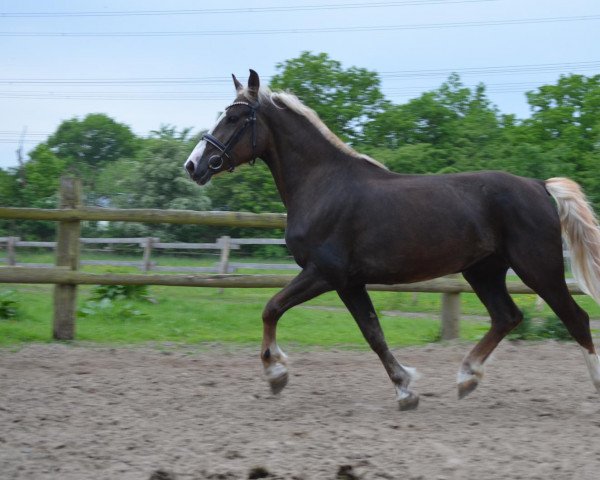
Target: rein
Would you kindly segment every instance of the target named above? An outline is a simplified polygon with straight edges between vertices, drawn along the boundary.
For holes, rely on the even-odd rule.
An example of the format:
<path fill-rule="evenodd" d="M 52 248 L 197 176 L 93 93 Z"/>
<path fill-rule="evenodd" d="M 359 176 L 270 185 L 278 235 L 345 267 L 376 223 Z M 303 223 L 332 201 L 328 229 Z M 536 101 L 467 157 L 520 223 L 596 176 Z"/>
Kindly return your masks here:
<path fill-rule="evenodd" d="M 242 101 L 238 101 L 227 106 L 225 110 L 237 105 L 243 105 L 249 108 L 250 112 L 244 123 L 228 140 L 225 144 L 224 144 L 211 134 L 207 133 L 202 136 L 202 139 L 205 140 L 220 151 L 220 154 L 211 156 L 208 161 L 208 167 L 213 170 L 217 170 L 221 169 L 224 163 L 224 157 L 227 158 L 229 165 L 227 170 L 232 173 L 235 168 L 235 164 L 230 155 L 231 150 L 233 149 L 249 126 L 252 126 L 252 157 L 249 163 L 253 165 L 256 159 L 255 151 L 256 147 L 256 112 L 259 106 L 258 103 L 252 104 Z"/>

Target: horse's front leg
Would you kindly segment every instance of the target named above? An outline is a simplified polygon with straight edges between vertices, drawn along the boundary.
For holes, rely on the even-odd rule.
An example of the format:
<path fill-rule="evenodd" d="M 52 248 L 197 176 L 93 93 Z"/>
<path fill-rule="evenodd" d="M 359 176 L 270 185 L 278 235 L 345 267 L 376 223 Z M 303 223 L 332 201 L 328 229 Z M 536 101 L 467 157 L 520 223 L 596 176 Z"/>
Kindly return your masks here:
<path fill-rule="evenodd" d="M 288 379 L 287 357 L 278 346 L 276 340 L 276 330 L 278 321 L 287 310 L 332 289 L 329 283 L 320 277 L 315 268 L 310 266 L 305 269 L 268 302 L 263 312 L 263 337 L 261 355 L 266 377 L 274 394 L 278 393 L 287 385 Z"/>
<path fill-rule="evenodd" d="M 415 369 L 401 365 L 388 348 L 380 323 L 365 286 L 359 286 L 337 291 L 340 297 L 356 321 L 363 335 L 373 350 L 379 357 L 395 387 L 400 410 L 409 410 L 417 408 L 419 400 L 419 396 L 408 388 L 411 382 L 417 375 Z"/>

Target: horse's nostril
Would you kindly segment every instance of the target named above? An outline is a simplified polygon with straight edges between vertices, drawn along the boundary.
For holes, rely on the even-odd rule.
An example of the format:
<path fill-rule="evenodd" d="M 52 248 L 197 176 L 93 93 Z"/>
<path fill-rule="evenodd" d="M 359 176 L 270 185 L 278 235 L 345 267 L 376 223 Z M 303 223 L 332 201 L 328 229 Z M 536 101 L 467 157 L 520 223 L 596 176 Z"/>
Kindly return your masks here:
<path fill-rule="evenodd" d="M 190 161 L 187 161 L 185 165 L 185 168 L 187 172 L 188 172 L 190 176 L 194 176 L 193 175 L 195 169 L 195 165 L 194 162 Z"/>

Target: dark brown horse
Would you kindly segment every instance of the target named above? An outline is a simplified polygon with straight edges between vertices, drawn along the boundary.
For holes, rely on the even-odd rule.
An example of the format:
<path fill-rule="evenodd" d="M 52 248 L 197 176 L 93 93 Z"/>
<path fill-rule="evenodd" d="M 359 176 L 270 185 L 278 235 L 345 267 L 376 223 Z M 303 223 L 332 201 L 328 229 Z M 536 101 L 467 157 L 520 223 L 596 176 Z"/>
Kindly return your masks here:
<path fill-rule="evenodd" d="M 402 175 L 390 172 L 378 162 L 356 152 L 339 140 L 318 118 L 315 113 L 290 94 L 273 92 L 259 86 L 259 77 L 252 69 L 246 89 L 234 78 L 237 97 L 184 163 L 191 178 L 202 186 L 214 175 L 260 157 L 268 165 L 288 213 L 286 244 L 303 271 L 268 302 L 263 314 L 264 330 L 261 357 L 272 391 L 279 392 L 288 382 L 287 358 L 276 342 L 276 325 L 285 310 L 334 289 L 355 319 L 367 342 L 380 358 L 396 390 L 400 409 L 416 408 L 419 396 L 408 388 L 415 371 L 400 364 L 389 350 L 365 285 L 372 283 L 408 283 L 461 272 L 489 311 L 492 328 L 464 359 L 458 374 L 458 391 L 461 398 L 476 388 L 483 374 L 484 362 L 504 336 L 520 322 L 523 316 L 507 292 L 505 278 L 509 267 L 549 304 L 584 350 L 586 362 L 596 388 L 600 391 L 600 361 L 590 335 L 588 315 L 575 303 L 565 284 L 561 236 L 561 226 L 570 245 L 575 276 L 585 291 L 600 300 L 600 235 L 597 221 L 577 184 L 563 177 L 540 181 L 498 172 L 486 172 L 445 175 Z"/>

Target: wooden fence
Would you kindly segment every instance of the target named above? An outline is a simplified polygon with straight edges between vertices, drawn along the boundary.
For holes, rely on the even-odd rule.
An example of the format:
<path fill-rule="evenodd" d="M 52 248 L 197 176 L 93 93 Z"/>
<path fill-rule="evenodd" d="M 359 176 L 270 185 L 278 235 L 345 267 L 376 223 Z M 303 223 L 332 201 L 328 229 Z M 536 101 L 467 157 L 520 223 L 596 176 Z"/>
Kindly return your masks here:
<path fill-rule="evenodd" d="M 0 219 L 15 219 L 57 221 L 56 264 L 51 268 L 37 268 L 13 266 L 0 267 L 0 283 L 38 284 L 54 284 L 54 303 L 53 336 L 59 340 L 72 340 L 75 335 L 75 302 L 77 286 L 81 284 L 103 285 L 157 285 L 228 288 L 273 288 L 285 286 L 293 277 L 286 275 L 241 275 L 225 273 L 210 275 L 172 274 L 94 274 L 80 271 L 80 221 L 121 221 L 151 223 L 165 223 L 267 228 L 285 228 L 286 218 L 285 214 L 257 214 L 234 212 L 206 212 L 142 209 L 112 209 L 90 208 L 81 206 L 81 183 L 75 178 L 62 178 L 61 183 L 59 209 L 16 208 L 0 207 Z M 431 292 L 442 294 L 441 331 L 443 340 L 458 337 L 460 309 L 460 294 L 464 292 L 472 293 L 471 287 L 459 277 L 446 277 L 433 280 L 403 285 L 368 285 L 372 291 Z M 526 294 L 535 293 L 520 282 L 508 282 L 509 293 Z M 582 293 L 576 284 L 570 284 L 569 288 L 574 295 Z"/>
<path fill-rule="evenodd" d="M 81 260 L 80 265 L 128 266 L 137 268 L 146 273 L 152 271 L 188 272 L 201 273 L 233 273 L 240 269 L 273 270 L 290 270 L 299 271 L 300 269 L 296 264 L 288 263 L 266 263 L 232 262 L 230 256 L 231 250 L 238 250 L 243 245 L 285 245 L 285 240 L 281 238 L 232 238 L 228 236 L 222 236 L 213 243 L 161 242 L 159 238 L 153 237 L 111 238 L 80 238 L 81 245 L 126 245 L 139 247 L 142 251 L 142 257 L 139 261 L 101 260 Z M 158 250 L 191 250 L 198 251 L 205 250 L 218 251 L 219 261 L 211 266 L 170 266 L 160 265 L 152 259 L 152 253 Z M 0 249 L 4 248 L 6 252 L 5 263 L 9 266 L 18 266 L 34 268 L 47 268 L 55 264 L 41 263 L 22 263 L 17 261 L 17 248 L 38 248 L 56 249 L 57 242 L 29 241 L 23 241 L 18 237 L 0 237 Z"/>

